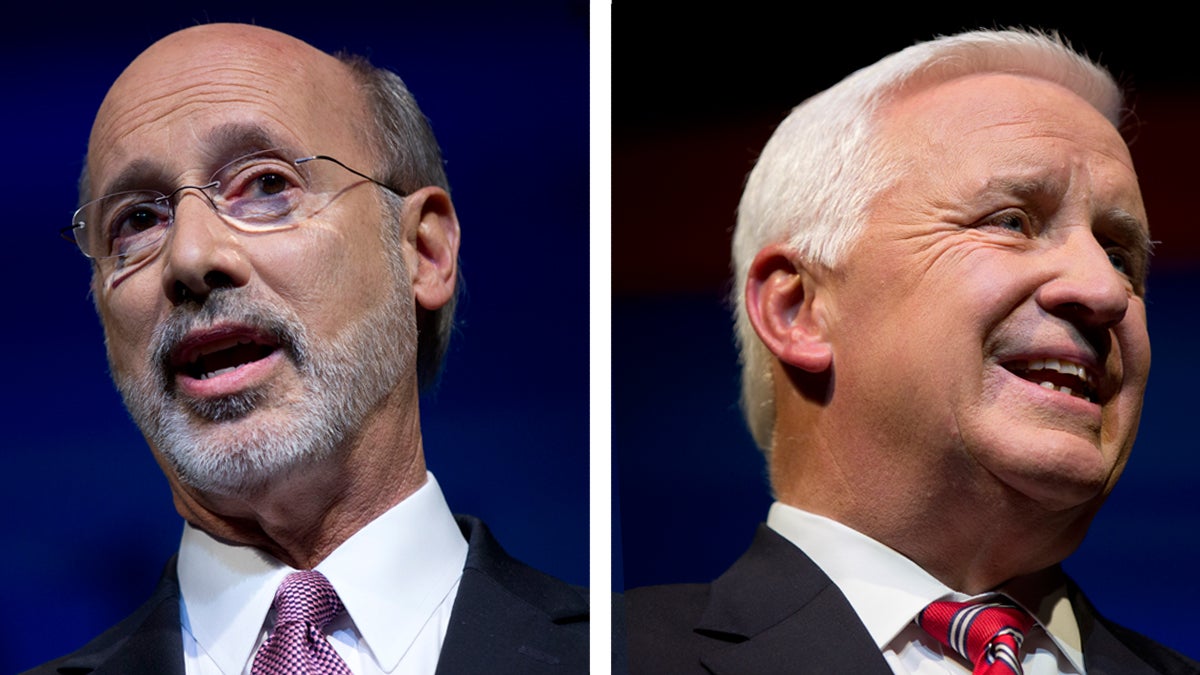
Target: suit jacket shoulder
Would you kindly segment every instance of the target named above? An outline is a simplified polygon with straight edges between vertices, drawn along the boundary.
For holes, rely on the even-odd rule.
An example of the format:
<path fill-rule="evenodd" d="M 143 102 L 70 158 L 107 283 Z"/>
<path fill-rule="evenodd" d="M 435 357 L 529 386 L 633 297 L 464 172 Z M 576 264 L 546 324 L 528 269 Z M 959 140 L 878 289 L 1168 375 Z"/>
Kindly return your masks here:
<path fill-rule="evenodd" d="M 437 669 L 438 675 L 473 675 L 480 672 L 524 674 L 588 672 L 588 608 L 586 592 L 524 565 L 506 553 L 480 520 L 467 516 L 456 517 L 470 548 Z M 168 675 L 184 673 L 180 613 L 180 594 L 174 558 L 168 564 L 152 597 L 131 615 L 76 652 L 28 672 L 37 675 L 122 675 L 141 674 Z"/>
<path fill-rule="evenodd" d="M 586 592 L 525 565 L 507 554 L 480 520 L 467 516 L 457 516 L 458 523 L 469 543 L 468 557 L 437 668 L 438 675 L 483 673 L 587 673 L 589 612 Z"/>
<path fill-rule="evenodd" d="M 847 672 L 884 675 L 892 672 L 842 593 L 806 555 L 771 529 L 761 525 L 749 550 L 713 583 L 651 587 L 629 591 L 625 597 L 631 673 L 660 674 L 684 673 L 747 674 Z"/>

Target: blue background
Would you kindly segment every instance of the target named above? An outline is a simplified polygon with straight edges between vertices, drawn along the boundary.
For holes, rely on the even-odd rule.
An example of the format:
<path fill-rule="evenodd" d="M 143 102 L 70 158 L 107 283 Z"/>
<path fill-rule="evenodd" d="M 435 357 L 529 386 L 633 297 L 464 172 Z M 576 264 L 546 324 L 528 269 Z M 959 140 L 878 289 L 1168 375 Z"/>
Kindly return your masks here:
<path fill-rule="evenodd" d="M 1200 85 L 1190 24 L 1141 6 L 1123 8 L 1120 17 L 1068 10 L 984 12 L 942 7 L 935 11 L 870 11 L 860 5 L 767 9 L 754 3 L 737 3 L 720 12 L 653 15 L 623 6 L 613 7 L 613 481 L 620 508 L 620 533 L 614 548 L 618 584 L 625 587 L 716 578 L 744 551 L 770 503 L 763 461 L 744 426 L 738 407 L 738 369 L 727 305 L 729 238 L 744 178 L 772 130 L 794 105 L 885 55 L 935 35 L 982 27 L 1025 25 L 1061 30 L 1075 45 L 1105 63 L 1133 95 L 1129 134 L 1157 248 L 1150 277 L 1148 309 L 1154 361 L 1138 440 L 1127 470 L 1080 549 L 1064 564 L 1103 614 L 1200 659 L 1200 585 L 1197 581 L 1200 463 L 1195 436 L 1195 384 L 1200 373 L 1195 344 L 1200 330 L 1196 294 L 1200 286 L 1200 238 L 1196 223 L 1196 157 L 1200 155 Z"/>
<path fill-rule="evenodd" d="M 459 2 L 447 5 L 364 10 L 360 5 L 244 3 L 177 8 L 175 3 L 101 3 L 26 9 L 0 27 L 0 60 L 4 70 L 2 187 L 7 219 L 3 263 L 9 281 L 0 341 L 8 357 L 3 392 L 4 470 L 0 476 L 0 511 L 10 517 L 0 565 L 6 611 L 0 614 L 0 673 L 18 671 L 76 648 L 136 607 L 149 593 L 182 532 L 165 482 L 108 378 L 100 328 L 87 294 L 90 265 L 56 231 L 68 224 L 92 118 L 111 82 L 140 51 L 165 34 L 200 22 L 248 21 L 293 34 L 324 50 L 361 52 L 402 75 L 431 120 L 443 148 L 463 235 L 461 261 L 465 280 L 457 327 L 440 388 L 422 401 L 425 453 L 454 511 L 482 516 L 511 554 L 577 585 L 587 583 L 588 303 L 588 6 L 584 3 L 526 3 L 514 9 Z"/>

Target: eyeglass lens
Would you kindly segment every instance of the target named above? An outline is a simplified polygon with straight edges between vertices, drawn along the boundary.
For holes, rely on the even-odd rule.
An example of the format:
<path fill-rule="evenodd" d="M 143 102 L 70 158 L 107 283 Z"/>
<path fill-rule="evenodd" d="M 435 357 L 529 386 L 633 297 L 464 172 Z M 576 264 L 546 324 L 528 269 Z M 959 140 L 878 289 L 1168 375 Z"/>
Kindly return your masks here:
<path fill-rule="evenodd" d="M 218 170 L 205 185 L 183 186 L 169 194 L 149 190 L 114 193 L 87 203 L 76 212 L 73 222 L 76 241 L 85 254 L 93 258 L 120 258 L 124 264 L 132 263 L 131 257 L 143 257 L 154 252 L 173 222 L 175 206 L 185 191 L 199 190 L 227 223 L 246 231 L 266 231 L 289 227 L 311 215 L 328 201 L 325 196 L 332 190 L 328 173 L 338 171 L 328 162 L 299 163 L 294 159 L 299 153 L 285 154 L 278 150 L 266 150 L 237 159 Z"/>

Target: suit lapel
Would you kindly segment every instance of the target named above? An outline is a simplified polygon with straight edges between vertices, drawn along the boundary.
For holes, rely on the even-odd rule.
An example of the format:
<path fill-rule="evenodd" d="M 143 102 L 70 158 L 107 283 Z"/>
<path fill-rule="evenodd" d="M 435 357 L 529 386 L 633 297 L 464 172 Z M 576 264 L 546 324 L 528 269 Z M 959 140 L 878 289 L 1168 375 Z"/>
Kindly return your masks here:
<path fill-rule="evenodd" d="M 700 659 L 707 669 L 718 675 L 847 672 L 886 675 L 891 672 L 877 647 L 844 596 L 823 572 L 799 549 L 765 526 L 761 526 L 750 549 L 723 575 L 712 584 L 709 603 L 696 629 L 698 633 L 731 643 L 728 647 L 710 652 Z"/>
<path fill-rule="evenodd" d="M 582 592 L 524 565 L 507 555 L 479 520 L 459 515 L 459 525 L 469 543 L 469 552 L 436 671 L 438 675 L 473 675 L 479 673 L 541 673 L 588 672 L 588 604 Z"/>

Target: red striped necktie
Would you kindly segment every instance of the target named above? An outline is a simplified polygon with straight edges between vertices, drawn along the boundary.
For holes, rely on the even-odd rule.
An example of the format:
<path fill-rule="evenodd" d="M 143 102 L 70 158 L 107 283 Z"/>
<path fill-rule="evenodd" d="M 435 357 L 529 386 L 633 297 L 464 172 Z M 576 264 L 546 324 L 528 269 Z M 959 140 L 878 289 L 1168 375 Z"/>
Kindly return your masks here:
<path fill-rule="evenodd" d="M 1025 611 L 1003 598 L 994 598 L 986 602 L 961 603 L 946 601 L 934 601 L 917 616 L 918 624 L 945 645 L 966 658 L 973 664 L 973 675 L 1023 675 L 1020 658 L 1020 648 L 1025 635 L 1034 624 L 1033 618 Z"/>

